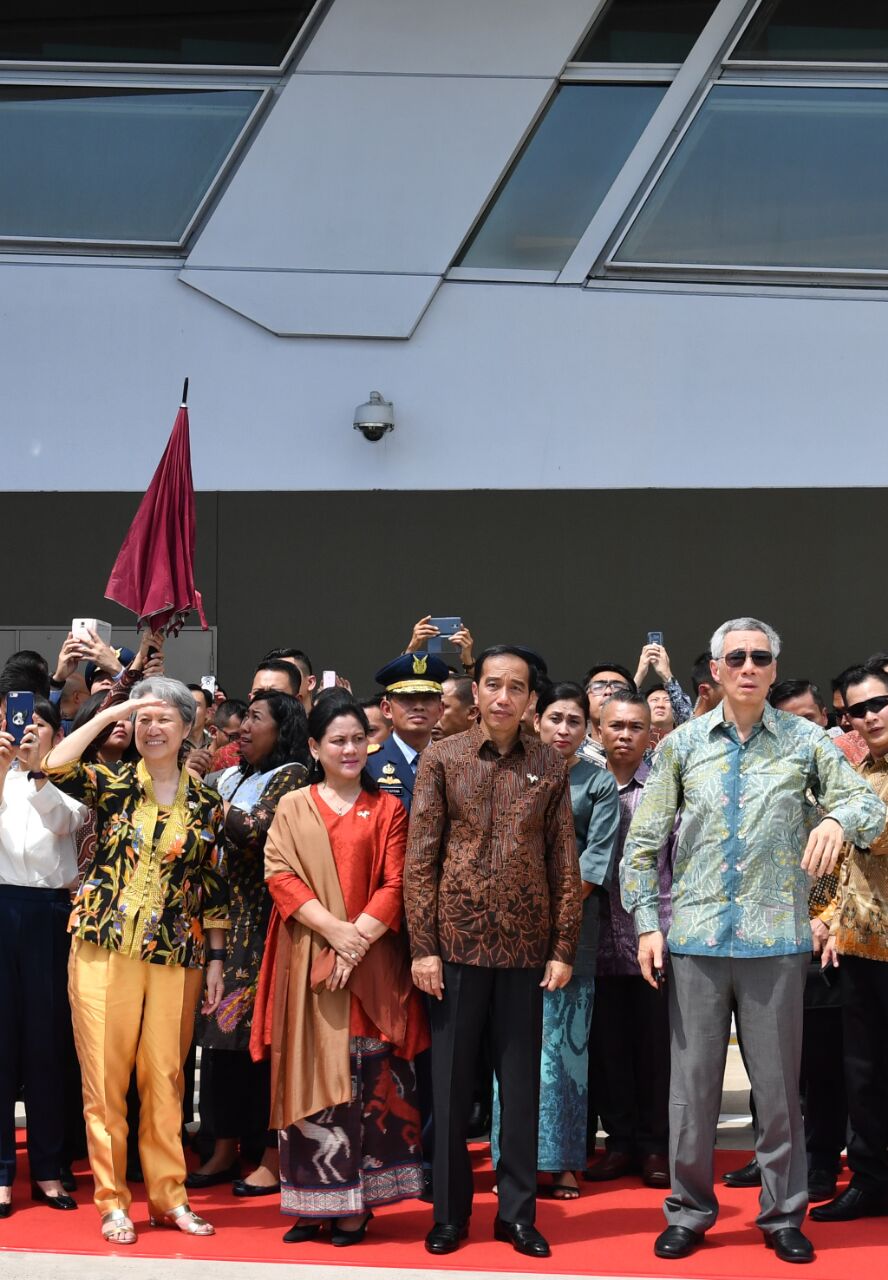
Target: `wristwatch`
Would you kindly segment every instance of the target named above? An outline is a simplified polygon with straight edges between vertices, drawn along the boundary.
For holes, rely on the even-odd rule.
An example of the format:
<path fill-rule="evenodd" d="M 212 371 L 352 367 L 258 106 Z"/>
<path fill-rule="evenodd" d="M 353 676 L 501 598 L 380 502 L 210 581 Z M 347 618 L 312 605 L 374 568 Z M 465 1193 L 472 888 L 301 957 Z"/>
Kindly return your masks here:
<path fill-rule="evenodd" d="M 223 948 L 208 948 L 206 951 L 206 958 L 208 962 L 216 961 L 220 961 L 224 962 L 226 958 L 226 950 Z"/>
<path fill-rule="evenodd" d="M 47 774 L 41 770 L 28 771 L 28 779 L 34 781 L 47 779 Z"/>

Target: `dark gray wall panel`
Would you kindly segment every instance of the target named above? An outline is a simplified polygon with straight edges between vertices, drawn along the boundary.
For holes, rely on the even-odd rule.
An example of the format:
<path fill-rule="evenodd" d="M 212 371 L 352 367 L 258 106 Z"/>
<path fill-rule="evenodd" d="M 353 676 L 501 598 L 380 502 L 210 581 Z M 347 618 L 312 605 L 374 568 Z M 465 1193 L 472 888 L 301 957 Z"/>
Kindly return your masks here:
<path fill-rule="evenodd" d="M 888 627 L 881 590 L 887 518 L 872 490 L 675 491 L 208 493 L 198 495 L 198 584 L 218 633 L 219 675 L 230 691 L 244 691 L 255 659 L 273 645 L 300 645 L 322 666 L 348 673 L 358 691 L 370 691 L 375 667 L 404 648 L 413 621 L 423 613 L 464 615 L 480 645 L 512 639 L 540 647 L 555 676 L 577 676 L 596 659 L 619 660 L 633 666 L 648 629 L 663 629 L 677 675 L 686 683 L 690 664 L 721 620 L 744 613 L 761 614 L 784 635 L 781 676 L 810 676 L 825 684 L 832 673 L 888 643 Z M 113 560 L 138 503 L 137 494 L 11 494 L 1 496 L 8 529 L 37 531 L 6 547 L 3 557 L 4 625 L 51 624 L 79 614 L 102 616 L 121 626 L 128 616 L 101 598 Z"/>

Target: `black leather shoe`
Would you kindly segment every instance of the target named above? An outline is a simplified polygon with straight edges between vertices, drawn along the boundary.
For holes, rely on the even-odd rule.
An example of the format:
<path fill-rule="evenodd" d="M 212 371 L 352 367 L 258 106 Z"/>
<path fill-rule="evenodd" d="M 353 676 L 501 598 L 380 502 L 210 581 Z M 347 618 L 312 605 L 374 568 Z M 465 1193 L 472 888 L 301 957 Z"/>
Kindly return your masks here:
<path fill-rule="evenodd" d="M 617 1151 L 611 1151 L 590 1166 L 583 1174 L 584 1180 L 592 1183 L 616 1180 L 630 1173 L 634 1173 L 637 1167 L 635 1159 L 629 1153 Z"/>
<path fill-rule="evenodd" d="M 837 1221 L 847 1221 L 865 1217 L 883 1216 L 888 1214 L 888 1194 L 860 1189 L 850 1185 L 834 1199 L 825 1204 L 819 1205 L 810 1211 L 810 1216 L 813 1220 L 826 1222 Z"/>
<path fill-rule="evenodd" d="M 435 1223 L 425 1240 L 425 1249 L 432 1254 L 448 1254 L 456 1251 L 461 1241 L 468 1237 L 468 1223 L 463 1224 Z"/>
<path fill-rule="evenodd" d="M 469 1141 L 477 1141 L 485 1138 L 490 1134 L 491 1115 L 488 1107 L 477 1100 L 473 1103 L 470 1113 L 467 1130 L 467 1137 Z"/>
<path fill-rule="evenodd" d="M 748 1188 L 761 1186 L 761 1170 L 755 1157 L 746 1165 L 726 1173 L 724 1177 L 724 1184 L 735 1188 Z"/>
<path fill-rule="evenodd" d="M 677 1225 L 673 1225 L 666 1228 L 656 1240 L 654 1246 L 654 1252 L 657 1257 L 668 1259 L 678 1259 L 689 1255 L 703 1242 L 703 1234 L 696 1232 L 689 1228 Z"/>
<path fill-rule="evenodd" d="M 662 1154 L 651 1153 L 645 1156 L 642 1161 L 642 1180 L 645 1185 L 659 1189 L 668 1189 L 671 1183 L 668 1159 Z"/>
<path fill-rule="evenodd" d="M 76 1180 L 69 1165 L 60 1167 L 60 1175 L 59 1180 L 63 1190 L 68 1193 L 74 1192 L 77 1186 Z"/>
<path fill-rule="evenodd" d="M 49 1194 L 40 1187 L 38 1183 L 34 1182 L 31 1187 L 31 1198 L 33 1202 L 41 1203 L 58 1210 L 74 1210 L 78 1208 L 77 1202 L 67 1194 L 62 1194 L 54 1196 Z"/>
<path fill-rule="evenodd" d="M 809 1201 L 824 1201 L 832 1199 L 835 1195 L 837 1178 L 836 1174 L 827 1169 L 812 1168 L 808 1174 L 808 1191 Z"/>
<path fill-rule="evenodd" d="M 232 1186 L 232 1194 L 239 1197 L 261 1197 L 280 1194 L 280 1182 L 267 1186 L 253 1184 L 241 1179 L 236 1179 Z"/>
<path fill-rule="evenodd" d="M 7 1218 L 12 1214 L 12 1202 L 4 1202 L 0 1204 L 0 1219 Z"/>
<path fill-rule="evenodd" d="M 184 1184 L 186 1188 L 200 1189 L 235 1181 L 240 1178 L 240 1167 L 239 1162 L 235 1162 L 226 1169 L 210 1173 L 202 1173 L 195 1171 L 188 1173 Z"/>
<path fill-rule="evenodd" d="M 369 1223 L 373 1216 L 372 1211 L 368 1211 L 358 1228 L 348 1229 L 341 1228 L 338 1220 L 334 1220 L 331 1225 L 331 1243 L 338 1247 L 350 1246 L 359 1243 L 364 1239 Z"/>
<path fill-rule="evenodd" d="M 534 1226 L 527 1224 L 506 1222 L 497 1216 L 494 1222 L 494 1239 L 510 1243 L 517 1252 L 530 1257 L 548 1257 L 552 1253 L 549 1244 L 541 1234 Z"/>
<path fill-rule="evenodd" d="M 765 1233 L 765 1246 L 774 1250 L 779 1260 L 792 1263 L 808 1263 L 814 1261 L 815 1253 L 811 1241 L 807 1239 L 800 1229 L 792 1227 L 788 1227 Z"/>
<path fill-rule="evenodd" d="M 322 1222 L 298 1222 L 286 1232 L 282 1238 L 285 1243 L 300 1243 L 315 1239 L 321 1232 Z"/>

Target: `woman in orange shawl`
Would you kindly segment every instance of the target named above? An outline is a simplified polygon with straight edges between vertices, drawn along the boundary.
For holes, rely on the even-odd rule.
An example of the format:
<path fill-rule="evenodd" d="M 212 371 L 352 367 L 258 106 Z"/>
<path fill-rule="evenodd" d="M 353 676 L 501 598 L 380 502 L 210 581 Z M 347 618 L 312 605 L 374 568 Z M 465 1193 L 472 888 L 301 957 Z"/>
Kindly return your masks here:
<path fill-rule="evenodd" d="M 402 932 L 402 877 L 408 822 L 399 800 L 381 793 L 365 771 L 368 724 L 363 710 L 342 690 L 321 694 L 309 718 L 309 746 L 315 763 L 311 785 L 282 798 L 265 845 L 266 876 L 274 907 L 256 1001 L 251 1047 L 255 1058 L 271 1049 L 271 1126 L 279 1130 L 282 1211 L 298 1220 L 283 1238 L 293 1243 L 316 1237 L 327 1222 L 333 1245 L 350 1245 L 363 1239 L 373 1206 L 418 1196 L 423 1185 L 413 1057 L 429 1043 L 425 1014 L 411 979 L 406 935 Z"/>

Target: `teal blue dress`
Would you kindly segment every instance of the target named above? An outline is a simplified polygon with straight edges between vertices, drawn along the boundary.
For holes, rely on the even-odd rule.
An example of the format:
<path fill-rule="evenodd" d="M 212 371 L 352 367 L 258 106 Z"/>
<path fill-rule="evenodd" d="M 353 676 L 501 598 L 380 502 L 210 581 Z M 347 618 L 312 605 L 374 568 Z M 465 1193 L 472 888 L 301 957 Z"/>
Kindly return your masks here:
<path fill-rule="evenodd" d="M 537 1169 L 544 1171 L 559 1172 L 585 1168 L 588 1101 L 588 1049 L 594 994 L 595 955 L 598 937 L 600 893 L 608 888 L 615 858 L 620 816 L 618 792 L 614 776 L 589 761 L 581 759 L 570 770 L 570 787 L 581 879 L 597 887 L 584 901 L 583 919 L 572 979 L 562 990 L 544 993 Z M 491 1150 L 494 1167 L 499 1160 L 499 1095 L 495 1080 L 491 1129 Z"/>

